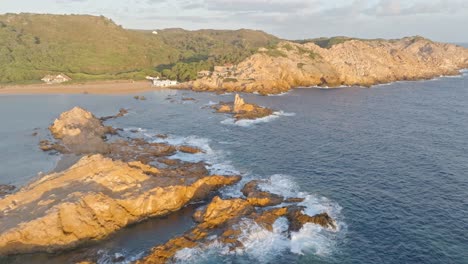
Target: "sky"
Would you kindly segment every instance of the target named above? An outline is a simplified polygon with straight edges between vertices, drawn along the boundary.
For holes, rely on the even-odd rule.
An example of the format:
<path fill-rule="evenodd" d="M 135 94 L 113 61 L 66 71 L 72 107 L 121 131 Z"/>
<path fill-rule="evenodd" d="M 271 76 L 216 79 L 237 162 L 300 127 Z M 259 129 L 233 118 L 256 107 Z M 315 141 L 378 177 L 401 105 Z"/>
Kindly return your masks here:
<path fill-rule="evenodd" d="M 396 38 L 419 35 L 438 41 L 451 42 L 468 42 L 468 0 L 125 0 L 0 0 L 0 13 L 17 13 L 24 12 L 33 13 L 78 14 L 105 15 L 126 28 L 141 29 L 182 28 L 193 30 L 203 28 L 222 29 L 234 29 L 245 28 L 262 30 L 286 39 L 299 39 L 336 36 L 345 36 L 365 38 Z"/>

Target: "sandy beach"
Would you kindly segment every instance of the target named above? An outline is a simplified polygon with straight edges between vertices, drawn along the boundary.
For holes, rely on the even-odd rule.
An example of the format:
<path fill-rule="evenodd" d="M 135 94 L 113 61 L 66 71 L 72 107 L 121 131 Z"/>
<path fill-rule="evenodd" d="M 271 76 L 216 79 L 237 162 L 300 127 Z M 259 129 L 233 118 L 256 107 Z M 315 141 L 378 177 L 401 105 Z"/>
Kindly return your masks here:
<path fill-rule="evenodd" d="M 119 80 L 117 81 L 100 81 L 70 84 L 60 84 L 54 85 L 42 84 L 22 85 L 0 86 L 0 95 L 16 95 L 39 94 L 130 94 L 155 90 L 165 89 L 163 88 L 154 88 L 149 81 L 135 81 L 125 80 L 123 81 Z"/>

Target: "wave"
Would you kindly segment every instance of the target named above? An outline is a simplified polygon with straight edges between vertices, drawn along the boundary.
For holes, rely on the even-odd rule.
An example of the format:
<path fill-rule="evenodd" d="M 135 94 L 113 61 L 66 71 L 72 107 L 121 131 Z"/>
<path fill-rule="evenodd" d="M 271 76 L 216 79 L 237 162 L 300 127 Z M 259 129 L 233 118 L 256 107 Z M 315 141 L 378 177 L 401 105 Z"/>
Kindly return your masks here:
<path fill-rule="evenodd" d="M 197 247 L 178 251 L 175 257 L 177 263 L 202 263 L 207 262 L 211 263 L 232 261 L 233 256 L 243 258 L 249 261 L 257 261 L 261 263 L 270 263 L 288 253 L 297 255 L 310 254 L 322 257 L 330 256 L 334 251 L 337 243 L 343 236 L 347 229 L 341 213 L 341 207 L 336 203 L 324 197 L 307 192 L 301 192 L 299 184 L 289 175 L 275 174 L 265 179 L 259 186 L 262 190 L 281 195 L 286 198 L 297 197 L 305 199 L 299 205 L 304 207 L 304 214 L 313 215 L 326 212 L 336 221 L 337 230 L 332 230 L 313 224 L 307 224 L 301 229 L 288 235 L 288 220 L 282 216 L 274 223 L 272 232 L 251 220 L 245 219 L 239 222 L 243 234 L 238 238 L 244 247 L 231 251 L 229 247 L 218 241 L 216 236 L 210 237 L 211 243 Z M 178 152 L 169 158 L 192 162 L 205 161 L 210 172 L 216 174 L 238 174 L 243 175 L 243 179 L 238 184 L 221 189 L 220 196 L 224 199 L 242 196 L 241 189 L 247 181 L 265 178 L 247 172 L 241 173 L 226 158 L 226 151 L 213 149 L 210 145 L 211 139 L 194 136 L 185 137 L 173 135 L 169 135 L 165 138 L 158 137 L 157 131 L 138 128 L 124 128 L 123 133 L 130 137 L 143 137 L 150 142 L 161 143 L 166 143 L 178 146 L 183 145 L 188 145 L 202 149 L 205 153 L 189 154 Z M 107 264 L 115 255 L 107 255 L 99 264 Z M 137 257 L 125 257 L 125 259 L 137 259 Z M 282 204 L 277 207 L 288 205 Z"/>
<path fill-rule="evenodd" d="M 97 253 L 99 257 L 97 261 L 97 264 L 128 264 L 133 263 L 138 260 L 142 258 L 145 254 L 145 252 L 143 251 L 137 254 L 133 255 L 127 254 L 125 251 L 113 253 L 107 250 L 99 250 Z"/>
<path fill-rule="evenodd" d="M 277 94 L 267 94 L 267 96 L 272 96 L 274 97 L 283 96 L 287 95 L 291 93 L 291 89 L 290 91 L 284 92 Z"/>
<path fill-rule="evenodd" d="M 199 148 L 204 152 L 193 154 L 191 154 L 178 151 L 173 155 L 168 158 L 173 159 L 177 159 L 188 162 L 200 162 L 202 161 L 207 163 L 207 168 L 211 174 L 232 175 L 240 174 L 240 172 L 233 167 L 228 160 L 225 159 L 225 154 L 223 150 L 215 150 L 210 147 L 210 139 L 196 136 L 189 136 L 185 137 L 168 134 L 166 138 L 157 137 L 158 131 L 139 128 L 125 128 L 124 131 L 126 137 L 139 138 L 143 137 L 147 141 L 153 143 L 165 143 L 176 146 L 186 145 Z"/>
<path fill-rule="evenodd" d="M 247 119 L 241 120 L 236 121 L 234 118 L 229 118 L 222 121 L 221 122 L 222 124 L 231 125 L 235 125 L 243 127 L 249 127 L 256 124 L 263 123 L 267 123 L 278 118 L 282 116 L 295 116 L 295 113 L 289 113 L 282 111 L 276 111 L 271 115 L 264 117 L 251 120 Z"/>
<path fill-rule="evenodd" d="M 310 223 L 305 225 L 297 232 L 292 232 L 288 238 L 288 220 L 284 217 L 278 218 L 273 225 L 273 230 L 269 231 L 252 220 L 246 219 L 240 221 L 239 225 L 242 232 L 238 240 L 243 244 L 243 247 L 232 251 L 225 245 L 219 242 L 216 237 L 211 237 L 211 244 L 188 249 L 184 249 L 178 252 L 175 257 L 177 263 L 184 263 L 225 262 L 228 258 L 231 262 L 233 256 L 245 259 L 248 261 L 257 261 L 260 263 L 270 263 L 288 253 L 299 255 L 312 254 L 321 257 L 328 257 L 335 251 L 337 242 L 343 237 L 347 229 L 341 215 L 341 208 L 337 203 L 333 202 L 326 198 L 305 192 L 299 192 L 299 185 L 292 180 L 290 176 L 277 174 L 272 176 L 260 185 L 261 190 L 273 192 L 288 197 L 300 197 L 306 199 L 298 205 L 305 206 L 304 213 L 311 215 L 326 212 L 336 220 L 337 230 L 332 230 Z M 277 206 L 284 206 L 284 204 Z"/>

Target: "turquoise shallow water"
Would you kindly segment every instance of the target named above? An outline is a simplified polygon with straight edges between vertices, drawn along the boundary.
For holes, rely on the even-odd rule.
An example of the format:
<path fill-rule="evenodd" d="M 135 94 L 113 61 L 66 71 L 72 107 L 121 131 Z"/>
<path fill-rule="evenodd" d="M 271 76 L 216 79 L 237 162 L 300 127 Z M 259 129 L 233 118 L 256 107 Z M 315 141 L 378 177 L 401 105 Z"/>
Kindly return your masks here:
<path fill-rule="evenodd" d="M 232 100 L 233 95 L 219 95 L 170 90 L 146 93 L 147 101 L 136 101 L 130 96 L 59 95 L 53 96 L 0 96 L 0 184 L 14 184 L 20 186 L 33 179 L 39 171 L 46 172 L 52 169 L 59 157 L 43 153 L 37 149 L 38 140 L 47 137 L 47 126 L 62 112 L 77 105 L 87 108 L 99 116 L 116 113 L 120 107 L 130 108 L 130 114 L 122 118 L 110 121 L 110 125 L 126 129 L 142 128 L 141 135 L 153 141 L 155 133 L 169 133 L 173 142 L 187 142 L 210 149 L 208 156 L 201 157 L 214 165 L 213 169 L 221 172 L 238 171 L 248 178 L 271 178 L 273 183 L 267 188 L 308 196 L 309 210 L 330 211 L 339 221 L 341 231 L 306 230 L 289 240 L 281 236 L 281 222 L 275 233 L 266 233 L 249 226 L 245 239 L 246 249 L 236 254 L 223 254 L 223 249 L 215 248 L 180 253 L 180 262 L 211 263 L 250 263 L 254 261 L 262 263 L 468 263 L 468 76 L 459 77 L 417 82 L 402 82 L 375 87 L 371 89 L 351 88 L 323 90 L 317 89 L 297 89 L 285 95 L 264 97 L 253 95 L 245 95 L 246 100 L 281 110 L 276 117 L 251 124 L 233 125 L 227 116 L 216 114 L 203 107 L 211 102 Z M 187 230 L 193 225 L 190 216 L 194 207 L 188 207 L 184 211 L 165 219 L 149 220 L 119 232 L 105 241 L 84 247 L 76 251 L 53 255 L 31 255 L 0 259 L 6 263 L 67 263 L 78 255 L 99 252 L 101 263 L 109 263 L 116 252 L 124 255 L 127 261 L 142 254 L 151 247 Z M 224 196 L 235 195 L 238 189 L 232 188 L 222 191 Z M 196 102 L 182 102 L 181 97 L 196 97 Z M 40 136 L 30 136 L 36 127 Z M 175 99 L 175 103 L 165 99 L 169 96 Z"/>

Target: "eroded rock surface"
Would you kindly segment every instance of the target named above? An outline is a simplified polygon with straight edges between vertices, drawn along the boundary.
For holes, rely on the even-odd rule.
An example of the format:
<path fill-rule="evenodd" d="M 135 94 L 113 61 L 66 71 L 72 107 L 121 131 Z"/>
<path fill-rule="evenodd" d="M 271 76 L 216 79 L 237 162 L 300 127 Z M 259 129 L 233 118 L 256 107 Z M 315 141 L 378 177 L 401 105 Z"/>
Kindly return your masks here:
<path fill-rule="evenodd" d="M 106 134 L 112 133 L 116 132 L 110 127 L 104 126 L 101 120 L 96 117 L 91 113 L 79 107 L 75 107 L 69 111 L 62 113 L 59 118 L 54 121 L 53 125 L 49 128 L 54 138 L 60 141 L 60 143 L 52 143 L 52 145 L 57 144 L 62 145 L 65 151 L 72 153 L 79 154 L 101 153 L 104 154 L 109 152 L 109 145 L 105 143 Z M 58 150 L 58 147 L 52 148 Z"/>
<path fill-rule="evenodd" d="M 180 209 L 188 204 L 209 198 L 212 192 L 224 186 L 233 184 L 241 180 L 240 176 L 211 175 L 203 162 L 193 163 L 175 160 L 169 163 L 167 158 L 178 150 L 190 153 L 197 153 L 202 150 L 189 146 L 175 146 L 159 143 L 149 143 L 141 139 L 120 139 L 109 141 L 105 140 L 106 136 L 116 130 L 103 125 L 102 121 L 89 112 L 81 108 L 75 108 L 60 115 L 50 129 L 57 142 L 41 141 L 42 150 L 54 150 L 64 153 L 78 154 L 76 163 L 49 174 L 22 188 L 17 192 L 0 199 L 0 255 L 45 251 L 50 252 L 72 248 L 88 241 L 99 240 L 128 225 L 152 217 L 164 216 Z M 153 166 L 159 160 L 167 160 L 166 164 L 160 168 Z M 0 196 L 4 189 L 10 191 L 9 187 L 0 187 Z"/>
<path fill-rule="evenodd" d="M 167 176 L 158 169 L 139 162 L 126 163 L 121 161 L 114 161 L 101 155 L 85 156 L 77 163 L 65 171 L 48 175 L 0 201 L 0 254 L 22 253 L 38 251 L 46 251 L 50 252 L 75 246 L 86 241 L 101 239 L 113 232 L 127 225 L 149 217 L 162 216 L 178 210 L 190 202 L 205 198 L 210 192 L 223 186 L 233 184 L 240 180 L 240 176 L 230 176 L 208 175 L 192 178 Z"/>
<path fill-rule="evenodd" d="M 249 119 L 255 119 L 265 117 L 273 114 L 273 110 L 253 104 L 245 103 L 244 99 L 237 94 L 235 96 L 235 101 L 226 103 L 222 102 L 212 107 L 214 109 L 219 113 L 228 113 L 233 115 L 236 120 Z"/>
<path fill-rule="evenodd" d="M 231 92 L 242 92 L 266 94 L 275 94 L 287 91 L 294 87 L 322 86 L 335 87 L 343 85 L 350 86 L 356 85 L 365 86 L 402 80 L 414 80 L 434 78 L 443 75 L 452 75 L 459 74 L 459 69 L 468 68 L 468 49 L 463 47 L 450 44 L 439 43 L 420 37 L 410 37 L 397 40 L 349 40 L 333 46 L 329 49 L 320 47 L 312 43 L 301 44 L 285 41 L 270 49 L 262 49 L 236 66 L 236 69 L 229 78 L 214 76 L 207 77 L 197 80 L 190 84 L 192 89 L 198 91 Z"/>
<path fill-rule="evenodd" d="M 287 218 L 290 224 L 289 231 L 292 232 L 300 230 L 307 223 L 311 223 L 320 225 L 326 228 L 335 229 L 336 227 L 332 218 L 325 213 L 313 216 L 309 216 L 303 213 L 304 208 L 296 205 L 261 210 L 255 207 L 248 201 L 240 198 L 236 198 L 224 200 L 216 196 L 207 207 L 198 211 L 194 214 L 194 218 L 199 224 L 194 228 L 183 235 L 172 239 L 162 245 L 155 247 L 148 256 L 136 263 L 140 264 L 147 263 L 163 263 L 170 262 L 179 250 L 186 248 L 192 248 L 206 246 L 212 243 L 222 243 L 227 246 L 232 250 L 244 247 L 240 238 L 243 226 L 241 223 L 247 221 L 253 221 L 264 228 L 270 231 L 273 229 L 273 223 L 281 217 Z M 212 235 L 217 235 L 218 239 L 213 240 Z"/>

